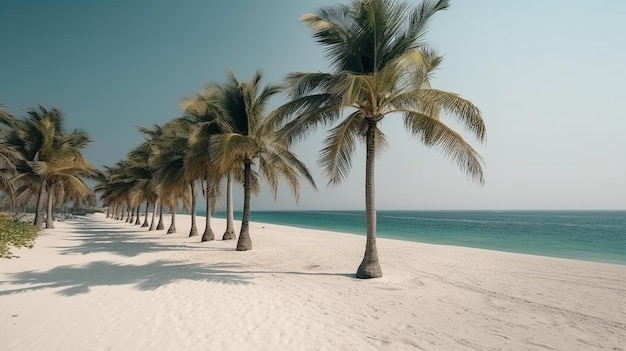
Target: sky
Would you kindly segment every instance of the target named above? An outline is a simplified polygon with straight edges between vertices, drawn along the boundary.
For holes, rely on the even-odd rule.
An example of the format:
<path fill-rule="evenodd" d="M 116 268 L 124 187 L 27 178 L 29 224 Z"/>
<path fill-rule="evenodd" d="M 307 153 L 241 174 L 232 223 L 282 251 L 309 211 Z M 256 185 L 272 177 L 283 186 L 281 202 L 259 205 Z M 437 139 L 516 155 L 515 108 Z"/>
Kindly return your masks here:
<path fill-rule="evenodd" d="M 553 0 L 547 1 L 452 0 L 450 8 L 435 15 L 428 33 L 428 43 L 446 57 L 432 82 L 433 87 L 461 94 L 480 108 L 487 127 L 487 140 L 483 145 L 468 137 L 485 161 L 485 184 L 481 186 L 470 180 L 438 150 L 426 148 L 404 130 L 399 116 L 387 116 L 380 126 L 391 142 L 376 162 L 376 202 L 380 210 L 626 209 L 626 103 L 624 83 L 626 79 L 626 1 Z M 240 80 L 249 80 L 257 69 L 263 71 L 264 83 L 280 83 L 288 72 L 330 72 L 323 50 L 314 40 L 308 27 L 298 20 L 303 14 L 337 2 L 317 0 L 217 1 L 116 0 L 104 1 L 66 0 L 0 0 L 0 99 L 16 117 L 24 117 L 26 109 L 40 105 L 62 109 L 69 129 L 85 129 L 94 141 L 83 153 L 96 166 L 112 165 L 124 158 L 129 150 L 144 141 L 136 126 L 160 125 L 181 115 L 177 102 L 200 91 L 205 84 L 224 81 L 230 68 Z M 326 131 L 321 128 L 293 148 L 311 170 L 319 191 L 304 183 L 298 203 L 286 187 L 281 188 L 276 199 L 265 189 L 252 202 L 252 210 L 359 210 L 364 208 L 364 145 L 357 150 L 349 177 L 339 185 L 330 187 L 316 163 Z M 284 95 L 271 101 L 274 108 L 287 101 Z M 235 207 L 241 207 L 241 191 L 235 190 Z"/>

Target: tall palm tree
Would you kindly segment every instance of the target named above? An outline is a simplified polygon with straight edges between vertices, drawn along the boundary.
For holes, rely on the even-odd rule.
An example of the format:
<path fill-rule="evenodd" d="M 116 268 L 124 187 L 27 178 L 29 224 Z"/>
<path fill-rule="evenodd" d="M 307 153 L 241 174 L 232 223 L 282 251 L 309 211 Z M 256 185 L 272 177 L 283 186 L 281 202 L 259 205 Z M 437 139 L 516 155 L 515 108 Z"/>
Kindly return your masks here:
<path fill-rule="evenodd" d="M 12 131 L 8 138 L 8 143 L 22 154 L 23 161 L 18 166 L 18 174 L 13 181 L 20 185 L 22 197 L 28 193 L 28 201 L 31 195 L 37 194 L 36 210 L 34 223 L 37 228 L 42 228 L 44 223 L 43 208 L 45 192 L 48 186 L 48 180 L 45 175 L 34 169 L 35 165 L 42 166 L 47 162 L 54 160 L 59 155 L 55 154 L 55 140 L 61 134 L 63 125 L 63 117 L 60 110 L 54 108 L 49 110 L 40 105 L 38 109 L 31 109 L 27 111 L 29 118 L 20 121 Z M 27 186 L 29 192 L 24 191 Z"/>
<path fill-rule="evenodd" d="M 99 171 L 83 157 L 81 150 L 92 142 L 85 131 L 75 130 L 71 133 L 57 135 L 53 146 L 56 152 L 51 158 L 45 161 L 33 161 L 33 168 L 39 176 L 47 180 L 47 203 L 46 228 L 54 228 L 53 222 L 55 203 L 61 204 L 64 202 L 66 195 L 72 194 L 71 198 L 81 197 L 87 199 L 94 198 L 93 192 L 82 178 L 88 178 L 95 179 L 100 176 Z M 55 202 L 55 197 L 59 200 Z"/>
<path fill-rule="evenodd" d="M 211 138 L 211 153 L 216 159 L 224 173 L 233 170 L 238 165 L 243 165 L 244 200 L 241 227 L 237 247 L 238 251 L 250 250 L 252 246 L 249 230 L 250 198 L 254 186 L 258 181 L 259 175 L 263 177 L 275 196 L 278 189 L 280 176 L 286 179 L 295 197 L 299 198 L 300 179 L 303 178 L 315 188 L 315 183 L 307 168 L 289 148 L 289 146 L 277 133 L 276 124 L 266 113 L 266 109 L 269 99 L 282 90 L 278 85 L 268 85 L 264 87 L 261 84 L 262 74 L 257 71 L 250 81 L 241 82 L 230 71 L 226 82 L 223 86 L 222 108 L 225 120 L 223 132 Z M 256 171 L 252 168 L 256 164 Z"/>
<path fill-rule="evenodd" d="M 186 170 L 185 165 L 185 160 L 188 150 L 189 125 L 177 119 L 168 122 L 164 125 L 162 135 L 155 141 L 153 151 L 153 157 L 150 161 L 150 165 L 154 170 L 154 179 L 157 185 L 158 192 L 161 198 L 161 204 L 166 205 L 170 208 L 172 219 L 170 226 L 168 230 L 168 234 L 175 233 L 176 229 L 175 217 L 178 204 L 182 198 L 183 205 L 189 209 L 192 213 L 192 227 L 190 231 L 190 236 L 197 235 L 197 229 L 195 225 L 195 208 L 190 208 L 196 203 L 191 198 L 196 196 L 190 193 L 194 192 L 194 185 L 195 181 Z"/>
<path fill-rule="evenodd" d="M 216 84 L 209 84 L 201 92 L 191 99 L 183 99 L 180 104 L 181 109 L 187 114 L 185 119 L 191 126 L 191 132 L 189 140 L 189 153 L 185 166 L 194 177 L 203 179 L 204 185 L 203 191 L 206 202 L 205 230 L 202 237 L 201 242 L 214 240 L 215 236 L 211 226 L 211 218 L 220 193 L 219 184 L 224 175 L 220 169 L 215 163 L 209 151 L 211 138 L 227 129 L 222 106 L 223 98 L 222 87 Z M 227 205 L 227 226 L 222 239 L 226 240 L 235 239 L 232 208 L 232 188 L 230 172 L 227 172 Z"/>
<path fill-rule="evenodd" d="M 47 225 L 52 228 L 52 213 L 54 189 L 57 184 L 64 183 L 65 187 L 71 186 L 82 191 L 87 195 L 88 189 L 79 177 L 98 177 L 97 170 L 83 158 L 80 150 L 86 146 L 90 141 L 86 133 L 76 130 L 68 134 L 65 133 L 64 118 L 62 113 L 58 108 L 47 109 L 40 105 L 38 109 L 27 110 L 28 118 L 16 122 L 14 127 L 7 137 L 6 142 L 21 154 L 23 160 L 16 165 L 18 175 L 13 178 L 14 183 L 20 187 L 20 200 L 27 203 L 34 194 L 37 198 L 35 224 L 40 229 L 43 225 L 43 212 L 44 198 L 47 193 L 48 207 L 48 216 Z"/>
<path fill-rule="evenodd" d="M 156 201 L 157 195 L 152 181 L 153 171 L 149 164 L 149 160 L 152 155 L 151 140 L 149 139 L 135 148 L 129 153 L 128 158 L 130 165 L 129 171 L 133 177 L 135 182 L 134 189 L 134 203 L 139 211 L 143 203 L 146 204 L 144 217 L 144 221 L 142 227 L 148 227 L 148 213 L 150 205 Z M 135 225 L 141 224 L 139 213 L 137 213 Z"/>
<path fill-rule="evenodd" d="M 202 126 L 197 125 L 197 121 L 193 121 L 193 131 L 190 136 L 189 143 L 189 152 L 185 161 L 185 167 L 188 173 L 188 176 L 194 179 L 201 179 L 203 185 L 202 190 L 205 200 L 205 229 L 201 238 L 201 242 L 211 241 L 216 238 L 211 226 L 211 220 L 212 214 L 220 194 L 219 187 L 219 183 L 220 177 L 212 159 L 209 154 L 207 146 L 208 144 L 208 139 L 202 136 Z"/>
<path fill-rule="evenodd" d="M 423 39 L 429 22 L 433 15 L 449 6 L 448 0 L 424 1 L 415 8 L 392 0 L 354 0 L 351 4 L 324 7 L 314 13 L 307 13 L 300 19 L 314 31 L 314 37 L 325 50 L 332 67 L 331 73 L 291 73 L 287 78 L 287 85 L 292 101 L 278 109 L 285 124 L 284 132 L 290 140 L 295 140 L 320 124 L 330 124 L 339 121 L 330 131 L 324 142 L 319 161 L 329 179 L 329 184 L 339 184 L 350 169 L 357 141 L 364 139 L 366 147 L 365 199 L 367 236 L 365 254 L 355 276 L 362 278 L 382 277 L 376 246 L 376 221 L 374 176 L 376 151 L 387 142 L 378 123 L 387 116 L 402 118 L 406 129 L 428 146 L 440 149 L 471 178 L 483 183 L 482 161 L 479 155 L 461 135 L 441 121 L 443 116 L 454 116 L 478 142 L 485 139 L 485 126 L 478 108 L 457 94 L 432 88 L 430 82 L 434 71 L 443 59 L 427 47 Z M 294 116 L 290 120 L 284 116 Z"/>
<path fill-rule="evenodd" d="M 150 165 L 150 159 L 154 157 L 154 153 L 157 148 L 157 143 L 159 138 L 163 132 L 163 128 L 160 126 L 155 124 L 152 128 L 138 127 L 140 131 L 144 136 L 146 140 L 143 145 L 145 146 L 147 155 L 145 155 L 145 158 L 148 163 L 148 168 L 151 173 L 150 178 L 151 180 L 153 177 L 154 170 Z M 151 223 L 149 227 L 149 231 L 156 229 L 164 229 L 162 211 L 162 205 L 160 205 L 160 200 L 156 185 L 154 181 L 150 181 L 152 192 L 149 200 L 153 203 L 153 209 Z M 159 222 L 155 228 L 155 218 L 158 208 Z"/>

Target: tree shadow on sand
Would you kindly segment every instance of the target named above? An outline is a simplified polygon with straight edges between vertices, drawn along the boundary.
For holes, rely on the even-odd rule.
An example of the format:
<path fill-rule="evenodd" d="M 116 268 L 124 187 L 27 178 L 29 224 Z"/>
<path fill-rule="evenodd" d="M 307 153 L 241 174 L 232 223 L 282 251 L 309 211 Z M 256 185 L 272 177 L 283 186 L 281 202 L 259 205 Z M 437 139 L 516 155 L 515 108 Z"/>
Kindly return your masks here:
<path fill-rule="evenodd" d="M 75 254 L 110 253 L 127 257 L 133 257 L 144 253 L 157 252 L 180 251 L 206 251 L 217 250 L 214 248 L 203 247 L 190 242 L 188 243 L 173 242 L 169 240 L 162 242 L 158 242 L 153 240 L 161 240 L 170 238 L 175 239 L 184 239 L 179 236 L 168 236 L 164 234 L 149 232 L 145 229 L 128 224 L 128 228 L 118 226 L 128 223 L 106 222 L 99 220 L 83 219 L 74 221 L 71 228 L 65 230 L 71 235 L 65 239 L 67 240 L 79 242 L 79 245 L 68 247 L 59 247 L 61 254 L 68 255 Z"/>
<path fill-rule="evenodd" d="M 47 271 L 26 271 L 8 275 L 10 281 L 0 282 L 0 296 L 44 289 L 60 289 L 57 294 L 67 296 L 71 296 L 89 292 L 91 287 L 134 284 L 136 289 L 145 291 L 152 290 L 178 281 L 187 280 L 228 284 L 249 284 L 251 277 L 237 271 L 238 265 L 222 264 L 208 266 L 196 263 L 183 263 L 171 261 L 159 260 L 145 265 L 127 265 L 104 261 L 91 262 L 85 265 L 73 265 L 59 266 Z M 16 285 L 31 284 L 31 286 L 14 289 L 2 289 L 2 285 Z"/>

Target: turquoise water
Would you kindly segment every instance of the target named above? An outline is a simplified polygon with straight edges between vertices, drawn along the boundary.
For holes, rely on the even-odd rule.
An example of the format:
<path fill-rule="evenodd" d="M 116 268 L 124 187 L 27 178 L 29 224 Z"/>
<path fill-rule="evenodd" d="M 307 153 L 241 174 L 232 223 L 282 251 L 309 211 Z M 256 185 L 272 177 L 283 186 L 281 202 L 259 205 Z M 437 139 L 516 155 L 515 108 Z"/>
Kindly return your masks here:
<path fill-rule="evenodd" d="M 565 258 L 622 264 L 626 265 L 626 211 L 377 211 L 377 236 L 417 242 L 452 245 Z M 251 215 L 251 221 L 277 224 L 358 234 L 365 235 L 365 216 L 363 211 L 254 211 Z M 215 217 L 224 218 L 224 213 L 216 213 Z M 240 219 L 242 214 L 236 213 L 235 218 Z"/>

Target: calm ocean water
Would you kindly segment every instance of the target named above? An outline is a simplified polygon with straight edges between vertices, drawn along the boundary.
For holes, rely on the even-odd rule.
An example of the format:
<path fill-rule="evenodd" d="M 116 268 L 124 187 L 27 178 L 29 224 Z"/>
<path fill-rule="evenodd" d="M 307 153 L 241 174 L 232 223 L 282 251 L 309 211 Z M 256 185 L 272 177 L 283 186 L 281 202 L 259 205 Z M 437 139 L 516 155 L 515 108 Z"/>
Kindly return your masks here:
<path fill-rule="evenodd" d="M 382 237 L 436 244 L 444 244 L 565 258 L 622 264 L 626 265 L 626 211 L 377 211 L 377 236 Z M 251 221 L 359 234 L 365 235 L 365 216 L 363 211 L 252 211 Z M 215 217 L 224 218 L 224 213 L 217 212 Z M 235 213 L 235 219 L 241 218 L 241 213 Z"/>

